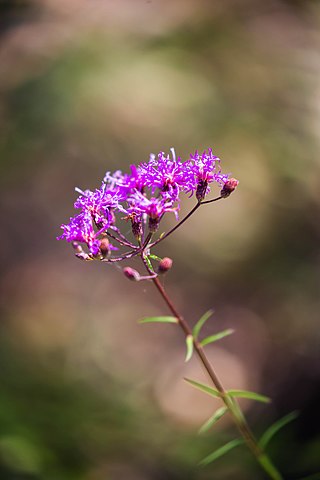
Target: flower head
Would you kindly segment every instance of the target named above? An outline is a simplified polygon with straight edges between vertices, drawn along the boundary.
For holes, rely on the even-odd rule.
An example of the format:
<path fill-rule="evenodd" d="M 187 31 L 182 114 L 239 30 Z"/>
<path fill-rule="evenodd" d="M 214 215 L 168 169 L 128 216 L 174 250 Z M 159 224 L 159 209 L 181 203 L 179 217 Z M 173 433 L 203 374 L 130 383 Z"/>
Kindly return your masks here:
<path fill-rule="evenodd" d="M 181 191 L 188 192 L 192 191 L 193 179 L 192 173 L 186 169 L 180 158 L 176 159 L 174 149 L 172 149 L 172 160 L 169 155 L 166 156 L 164 152 L 160 152 L 157 157 L 151 154 L 149 162 L 140 164 L 138 168 L 141 176 L 145 179 L 146 186 L 151 189 L 152 195 L 158 189 L 162 197 L 177 201 Z"/>
<path fill-rule="evenodd" d="M 62 235 L 56 238 L 59 240 L 64 239 L 68 242 L 76 242 L 85 243 L 88 247 L 90 251 L 93 255 L 97 255 L 99 251 L 100 244 L 93 226 L 92 216 L 88 211 L 84 211 L 78 215 L 70 218 L 69 224 L 62 224 L 61 227 L 64 231 Z"/>
<path fill-rule="evenodd" d="M 190 156 L 190 159 L 187 163 L 187 167 L 194 177 L 194 187 L 198 201 L 200 201 L 210 192 L 209 183 L 216 182 L 222 186 L 228 179 L 228 174 L 221 174 L 220 160 L 217 156 L 213 155 L 212 149 L 209 149 L 203 152 L 201 156 L 196 150 L 195 154 Z"/>
<path fill-rule="evenodd" d="M 220 159 L 209 149 L 200 155 L 197 151 L 185 162 L 181 161 L 180 157 L 176 158 L 175 151 L 171 148 L 171 156 L 161 152 L 157 155 L 150 155 L 149 161 L 136 165 L 131 165 L 129 173 L 122 173 L 119 169 L 113 173 L 107 172 L 100 188 L 92 191 L 88 190 L 83 191 L 76 189 L 80 194 L 73 206 L 80 211 L 76 216 L 70 218 L 70 222 L 61 226 L 63 233 L 58 239 L 64 239 L 77 245 L 79 258 L 96 257 L 107 260 L 112 250 L 116 249 L 109 241 L 110 237 L 116 241 L 120 247 L 131 247 L 132 251 L 126 253 L 130 255 L 139 253 L 146 239 L 150 239 L 158 229 L 161 221 L 167 212 L 173 212 L 177 220 L 180 206 L 180 198 L 182 193 L 195 194 L 199 205 L 210 191 L 209 184 L 216 183 L 221 187 L 220 196 L 224 198 L 230 195 L 238 185 L 238 181 L 221 172 Z M 119 224 L 123 219 L 131 221 L 131 229 L 136 245 L 124 235 Z M 82 251 L 81 243 L 86 245 L 89 250 L 89 255 Z M 116 214 L 120 212 L 125 213 L 125 217 Z"/>

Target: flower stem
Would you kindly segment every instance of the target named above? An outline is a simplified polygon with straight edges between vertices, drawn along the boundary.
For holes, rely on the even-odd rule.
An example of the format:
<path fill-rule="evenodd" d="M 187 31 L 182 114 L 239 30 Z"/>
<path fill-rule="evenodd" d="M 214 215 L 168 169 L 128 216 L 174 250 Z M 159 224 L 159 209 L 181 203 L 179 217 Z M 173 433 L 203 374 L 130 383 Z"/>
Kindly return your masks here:
<path fill-rule="evenodd" d="M 156 245 L 162 241 L 170 235 L 176 230 L 199 208 L 201 204 L 199 201 L 186 216 L 177 224 L 176 224 L 174 228 L 173 228 L 165 234 L 163 235 L 154 242 L 149 245 L 150 248 L 154 247 Z"/>
<path fill-rule="evenodd" d="M 260 465 L 272 480 L 282 480 L 283 477 L 273 464 L 269 458 L 259 445 L 245 418 L 243 413 L 237 401 L 228 395 L 207 357 L 202 346 L 198 340 L 193 337 L 194 348 L 201 362 L 215 387 L 219 392 L 222 400 L 228 409 L 231 416 L 246 444 Z M 178 322 L 186 337 L 190 335 L 192 336 L 192 331 L 185 319 L 179 313 L 165 290 L 158 277 L 154 277 L 152 281 L 172 313 L 177 318 Z M 199 203 L 193 210 L 201 205 Z"/>
<path fill-rule="evenodd" d="M 224 197 L 219 196 L 211 200 L 205 201 L 199 201 L 185 217 L 169 231 L 154 242 L 149 245 L 150 249 L 162 241 L 170 235 L 180 227 L 185 221 L 189 219 L 198 208 L 202 205 L 208 204 L 219 200 L 223 198 Z"/>

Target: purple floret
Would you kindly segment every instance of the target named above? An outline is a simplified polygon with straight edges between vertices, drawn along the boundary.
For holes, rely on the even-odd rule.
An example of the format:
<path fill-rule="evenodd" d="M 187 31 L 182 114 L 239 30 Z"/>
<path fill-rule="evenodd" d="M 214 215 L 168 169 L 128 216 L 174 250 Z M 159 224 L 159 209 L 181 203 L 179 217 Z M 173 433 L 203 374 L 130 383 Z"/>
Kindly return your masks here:
<path fill-rule="evenodd" d="M 193 188 L 196 192 L 196 197 L 200 202 L 210 190 L 208 184 L 214 182 L 215 182 L 222 186 L 226 183 L 229 177 L 228 174 L 221 174 L 220 160 L 217 156 L 213 155 L 212 149 L 203 152 L 201 156 L 196 150 L 195 155 L 190 155 L 189 161 L 185 164 L 188 171 L 194 175 L 194 184 Z"/>
<path fill-rule="evenodd" d="M 56 238 L 59 240 L 64 239 L 68 242 L 76 242 L 85 243 L 88 247 L 90 251 L 93 255 L 97 255 L 99 251 L 100 241 L 96 238 L 97 234 L 94 230 L 91 214 L 87 210 L 78 215 L 70 218 L 69 224 L 64 224 L 60 226 L 65 232 L 59 237 Z"/>
<path fill-rule="evenodd" d="M 169 155 L 166 156 L 164 152 L 160 152 L 157 157 L 151 154 L 149 162 L 140 164 L 138 168 L 141 175 L 145 180 L 146 186 L 151 189 L 153 195 L 158 188 L 163 198 L 164 197 L 175 201 L 179 200 L 179 195 L 181 191 L 186 192 L 191 192 L 193 187 L 193 174 L 185 168 L 185 164 L 181 162 L 181 159 L 176 160 L 174 149 L 172 149 L 172 160 Z"/>
<path fill-rule="evenodd" d="M 220 164 L 220 159 L 209 149 L 200 154 L 196 151 L 186 162 L 182 162 L 180 158 L 176 158 L 173 148 L 170 156 L 161 151 L 157 156 L 152 154 L 148 162 L 142 163 L 137 166 L 132 165 L 130 174 L 124 174 L 119 170 L 113 173 L 107 172 L 101 187 L 93 191 L 75 189 L 81 194 L 74 204 L 75 208 L 80 210 L 79 214 L 71 218 L 69 223 L 61 226 L 64 232 L 58 239 L 64 239 L 69 242 L 77 242 L 86 244 L 92 256 L 103 254 L 101 242 L 107 235 L 117 241 L 120 245 L 138 248 L 143 240 L 148 234 L 156 232 L 163 217 L 168 212 L 173 212 L 177 220 L 181 193 L 194 194 L 200 204 L 210 190 L 209 185 L 215 181 L 221 188 L 219 198 L 225 198 L 235 189 L 238 183 L 236 179 L 229 179 L 229 175 L 221 173 Z M 133 234 L 138 243 L 137 247 L 126 238 L 118 224 L 122 220 L 130 220 Z M 108 244 L 108 252 L 116 248 Z M 120 212 L 124 213 L 125 217 L 115 215 Z"/>

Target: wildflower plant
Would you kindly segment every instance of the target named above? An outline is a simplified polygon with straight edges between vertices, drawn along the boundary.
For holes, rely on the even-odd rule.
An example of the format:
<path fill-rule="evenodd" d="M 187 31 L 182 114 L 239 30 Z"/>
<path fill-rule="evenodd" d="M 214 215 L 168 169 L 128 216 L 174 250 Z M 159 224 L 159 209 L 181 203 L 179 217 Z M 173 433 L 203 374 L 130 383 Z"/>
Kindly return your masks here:
<path fill-rule="evenodd" d="M 72 244 L 76 257 L 85 261 L 100 261 L 106 263 L 121 263 L 126 265 L 122 269 L 124 276 L 131 280 L 138 282 L 147 280 L 153 283 L 171 312 L 171 316 L 149 317 L 142 319 L 139 323 L 173 323 L 180 327 L 185 335 L 187 362 L 195 352 L 207 373 L 210 385 L 200 383 L 191 379 L 184 379 L 192 386 L 213 397 L 218 397 L 223 404 L 201 428 L 201 432 L 208 431 L 224 414 L 230 414 L 240 435 L 209 455 L 199 463 L 205 465 L 212 462 L 238 445 L 245 443 L 269 478 L 276 480 L 281 480 L 282 476 L 270 459 L 265 450 L 271 438 L 279 429 L 296 416 L 295 412 L 280 420 L 266 431 L 259 441 L 253 433 L 238 403 L 237 398 L 245 398 L 266 403 L 271 400 L 264 395 L 242 390 L 226 390 L 206 355 L 205 346 L 229 335 L 234 331 L 228 329 L 200 340 L 201 328 L 211 315 L 211 311 L 205 313 L 196 323 L 192 329 L 176 308 L 164 287 L 160 277 L 172 268 L 172 259 L 165 257 L 161 259 L 153 252 L 156 246 L 179 228 L 201 207 L 228 198 L 238 185 L 238 181 L 221 171 L 220 159 L 209 149 L 201 154 L 196 152 L 183 162 L 171 148 L 171 156 L 161 152 L 156 156 L 152 154 L 148 162 L 130 166 L 130 173 L 114 172 L 107 172 L 100 187 L 94 191 L 75 189 L 80 195 L 74 204 L 77 214 L 66 224 L 61 225 L 63 233 L 57 240 L 64 239 Z M 183 195 L 196 198 L 195 205 L 187 215 L 179 219 L 180 202 Z M 166 233 L 161 231 L 161 222 L 169 213 L 177 223 Z M 145 274 L 140 273 L 126 264 L 132 257 L 140 257 Z M 212 192 L 218 188 L 220 193 L 213 197 Z M 128 236 L 128 224 L 132 227 Z"/>

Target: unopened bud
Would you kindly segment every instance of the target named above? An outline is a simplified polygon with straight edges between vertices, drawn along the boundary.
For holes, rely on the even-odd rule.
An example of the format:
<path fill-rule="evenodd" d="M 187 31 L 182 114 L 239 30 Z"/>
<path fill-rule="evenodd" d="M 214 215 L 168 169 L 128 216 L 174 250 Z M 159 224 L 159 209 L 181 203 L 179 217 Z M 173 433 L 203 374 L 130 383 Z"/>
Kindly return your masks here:
<path fill-rule="evenodd" d="M 163 274 L 167 272 L 171 269 L 173 262 L 173 260 L 172 259 L 168 257 L 164 257 L 159 263 L 158 268 L 158 272 L 159 274 Z"/>
<path fill-rule="evenodd" d="M 224 198 L 228 197 L 236 188 L 238 186 L 239 182 L 238 180 L 234 178 L 231 178 L 227 180 L 227 181 L 224 185 L 220 193 L 221 197 Z"/>
<path fill-rule="evenodd" d="M 148 225 L 149 230 L 151 233 L 155 233 L 158 230 L 160 221 L 159 217 L 152 218 L 150 215 Z"/>
<path fill-rule="evenodd" d="M 104 257 L 109 253 L 110 249 L 110 245 L 109 241 L 105 236 L 104 238 L 100 240 L 100 244 L 99 246 L 101 253 Z"/>
<path fill-rule="evenodd" d="M 143 233 L 142 225 L 140 221 L 132 221 L 132 231 L 133 235 L 137 238 L 141 238 Z"/>
<path fill-rule="evenodd" d="M 136 270 L 131 268 L 132 267 L 126 267 L 122 269 L 125 276 L 129 279 L 133 281 L 139 281 L 140 279 L 140 275 Z"/>
<path fill-rule="evenodd" d="M 196 197 L 199 202 L 203 200 L 207 192 L 208 183 L 204 180 L 199 180 L 196 191 Z"/>

